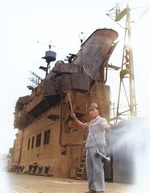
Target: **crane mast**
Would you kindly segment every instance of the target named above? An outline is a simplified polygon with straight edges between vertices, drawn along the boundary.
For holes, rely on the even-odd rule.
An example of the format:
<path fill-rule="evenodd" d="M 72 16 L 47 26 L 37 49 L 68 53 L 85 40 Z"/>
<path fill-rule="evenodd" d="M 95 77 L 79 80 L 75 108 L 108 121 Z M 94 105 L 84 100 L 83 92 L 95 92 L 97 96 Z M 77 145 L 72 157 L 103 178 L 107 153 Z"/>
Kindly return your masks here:
<path fill-rule="evenodd" d="M 125 27 L 123 27 L 125 31 L 124 39 L 123 52 L 122 57 L 122 61 L 120 73 L 120 80 L 118 97 L 117 108 L 116 117 L 115 117 L 111 120 L 117 120 L 115 121 L 126 119 L 122 117 L 125 116 L 129 118 L 129 119 L 133 119 L 137 117 L 136 101 L 135 90 L 135 82 L 134 71 L 133 56 L 131 40 L 131 31 L 130 12 L 131 10 L 128 5 L 122 11 L 118 3 L 116 6 L 109 11 L 113 12 L 113 14 L 107 14 L 108 16 L 116 22 L 118 22 L 124 18 L 126 15 L 126 22 Z M 124 100 L 124 96 L 126 101 L 125 107 L 122 107 L 120 103 L 120 102 L 123 97 Z M 124 91 L 124 95 L 123 94 L 121 99 L 122 90 L 125 90 Z M 113 15 L 113 18 L 115 13 L 115 18 L 114 20 L 111 16 Z M 118 23 L 118 25 L 122 26 Z"/>
<path fill-rule="evenodd" d="M 130 114 L 129 115 L 131 120 L 137 117 L 136 101 L 135 90 L 134 70 L 133 57 L 131 41 L 131 35 L 130 16 L 130 9 L 128 5 L 127 4 L 126 13 L 126 19 L 125 34 L 123 50 L 122 61 L 121 69 L 120 74 L 120 81 L 118 98 L 117 111 L 116 117 L 116 121 L 121 118 L 120 117 L 121 115 L 125 115 L 129 110 Z M 129 109 L 122 111 L 121 112 L 119 108 L 120 104 L 120 100 L 121 88 L 123 85 L 123 89 L 124 89 L 127 102 Z M 125 79 L 129 79 L 129 93 L 128 95 L 127 91 L 126 87 L 124 83 Z"/>

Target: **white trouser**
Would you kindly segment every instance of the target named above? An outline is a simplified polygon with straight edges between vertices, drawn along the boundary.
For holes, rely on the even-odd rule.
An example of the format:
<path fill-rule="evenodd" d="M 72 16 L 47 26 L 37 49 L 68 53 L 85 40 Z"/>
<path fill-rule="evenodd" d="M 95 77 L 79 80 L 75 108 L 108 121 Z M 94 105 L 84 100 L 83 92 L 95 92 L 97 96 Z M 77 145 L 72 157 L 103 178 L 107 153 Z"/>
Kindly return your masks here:
<path fill-rule="evenodd" d="M 86 169 L 89 186 L 89 189 L 91 189 L 95 191 L 105 191 L 105 184 L 104 171 L 103 166 L 104 164 L 101 157 L 99 155 L 97 158 L 95 154 L 97 147 L 89 147 L 91 148 L 87 148 L 86 153 Z M 99 147 L 99 149 L 103 152 L 105 152 L 105 148 L 103 147 Z"/>

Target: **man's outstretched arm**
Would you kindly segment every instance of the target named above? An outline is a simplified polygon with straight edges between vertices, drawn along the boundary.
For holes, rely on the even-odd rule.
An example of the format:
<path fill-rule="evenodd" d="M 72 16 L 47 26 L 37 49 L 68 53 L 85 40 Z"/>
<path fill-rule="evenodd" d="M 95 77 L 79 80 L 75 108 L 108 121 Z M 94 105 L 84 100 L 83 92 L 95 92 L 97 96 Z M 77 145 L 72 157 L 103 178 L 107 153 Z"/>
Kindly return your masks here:
<path fill-rule="evenodd" d="M 83 123 L 77 119 L 76 115 L 73 113 L 71 113 L 71 116 L 74 120 L 77 125 L 82 127 L 83 125 Z"/>

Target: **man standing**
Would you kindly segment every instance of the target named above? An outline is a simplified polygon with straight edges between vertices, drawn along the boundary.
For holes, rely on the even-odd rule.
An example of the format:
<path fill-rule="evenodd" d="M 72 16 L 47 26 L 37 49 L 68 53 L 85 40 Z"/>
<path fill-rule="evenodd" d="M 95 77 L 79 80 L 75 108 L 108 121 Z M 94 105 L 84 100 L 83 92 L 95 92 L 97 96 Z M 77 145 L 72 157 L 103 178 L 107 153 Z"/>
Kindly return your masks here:
<path fill-rule="evenodd" d="M 101 156 L 97 156 L 96 154 L 96 150 L 99 149 L 100 152 L 105 155 L 105 148 L 106 144 L 105 137 L 105 131 L 109 132 L 111 129 L 110 125 L 108 124 L 107 120 L 99 116 L 99 114 L 98 105 L 95 103 L 91 103 L 89 110 L 89 114 L 92 119 L 90 123 L 83 123 L 77 119 L 76 115 L 73 112 L 71 115 L 72 119 L 73 118 L 77 125 L 81 126 L 83 128 L 87 128 L 90 130 L 89 131 L 86 143 L 86 169 L 89 187 L 89 191 L 85 193 L 104 193 L 105 191 L 105 181 L 103 165 L 103 160 Z"/>

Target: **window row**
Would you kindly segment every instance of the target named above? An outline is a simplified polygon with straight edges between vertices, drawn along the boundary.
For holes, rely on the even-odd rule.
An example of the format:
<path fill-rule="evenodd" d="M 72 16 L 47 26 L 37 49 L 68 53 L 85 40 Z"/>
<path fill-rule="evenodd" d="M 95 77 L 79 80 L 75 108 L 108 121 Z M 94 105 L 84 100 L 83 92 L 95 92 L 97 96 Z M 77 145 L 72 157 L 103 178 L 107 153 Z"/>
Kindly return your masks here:
<path fill-rule="evenodd" d="M 44 132 L 44 138 L 43 145 L 49 144 L 50 140 L 50 130 L 48 130 Z M 35 136 L 33 136 L 33 137 L 28 139 L 28 151 L 30 149 L 30 145 L 31 145 L 31 149 L 35 148 L 34 147 Z M 41 145 L 41 140 L 42 134 L 41 133 L 37 135 L 36 138 L 36 145 L 35 143 L 36 147 L 42 146 Z"/>

